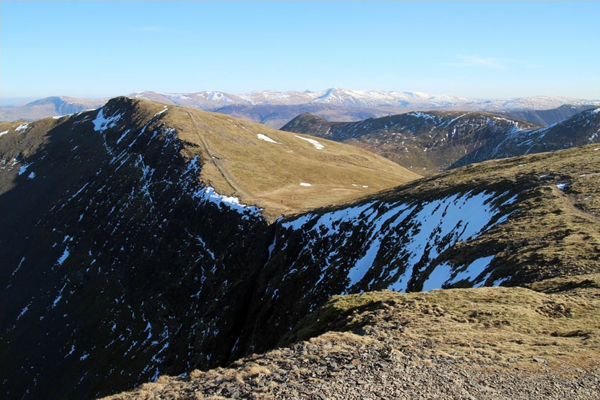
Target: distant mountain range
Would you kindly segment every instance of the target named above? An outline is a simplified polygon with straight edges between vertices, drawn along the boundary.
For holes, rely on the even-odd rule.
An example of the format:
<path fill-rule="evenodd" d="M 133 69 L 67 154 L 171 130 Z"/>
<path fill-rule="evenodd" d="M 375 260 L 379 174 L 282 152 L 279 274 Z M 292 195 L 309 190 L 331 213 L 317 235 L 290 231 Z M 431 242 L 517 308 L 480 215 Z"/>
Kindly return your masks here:
<path fill-rule="evenodd" d="M 566 104 L 577 106 L 591 104 L 600 105 L 600 101 L 592 101 L 556 96 L 541 96 L 494 100 L 485 99 L 481 100 L 464 98 L 450 95 L 441 95 L 418 92 L 408 92 L 365 90 L 352 90 L 337 88 L 332 88 L 327 90 L 314 92 L 310 91 L 301 92 L 293 91 L 284 92 L 272 91 L 257 91 L 236 95 L 216 91 L 182 94 L 145 91 L 131 94 L 130 96 L 203 109 L 213 109 L 219 107 L 236 104 L 253 105 L 287 105 L 325 104 L 345 107 L 366 108 L 390 107 L 397 108 L 416 107 L 426 109 L 438 109 L 457 108 L 463 110 L 497 111 L 516 110 L 540 110 L 556 108 Z"/>
<path fill-rule="evenodd" d="M 218 91 L 207 91 L 192 93 L 164 93 L 149 91 L 131 93 L 129 97 L 146 99 L 163 103 L 219 112 L 247 119 L 273 127 L 279 128 L 300 113 L 310 112 L 330 120 L 349 121 L 386 116 L 411 111 L 448 110 L 483 111 L 501 113 L 543 125 L 555 123 L 587 108 L 600 105 L 600 100 L 589 100 L 552 96 L 523 97 L 519 98 L 494 100 L 484 99 L 470 99 L 448 95 L 440 95 L 418 92 L 408 92 L 365 90 L 352 90 L 337 88 L 333 88 L 323 91 L 294 91 L 282 92 L 265 90 L 235 95 Z M 21 119 L 32 120 L 50 116 L 62 115 L 102 106 L 108 99 L 89 100 L 64 97 L 50 97 L 19 106 L 11 106 L 0 108 L 0 120 L 9 121 Z"/>
<path fill-rule="evenodd" d="M 7 121 L 26 120 L 30 121 L 47 117 L 59 116 L 72 114 L 90 109 L 96 109 L 105 104 L 108 99 L 97 99 L 93 100 L 89 99 L 75 98 L 63 96 L 52 96 L 30 102 L 24 105 L 15 105 L 0 107 L 0 121 Z"/>

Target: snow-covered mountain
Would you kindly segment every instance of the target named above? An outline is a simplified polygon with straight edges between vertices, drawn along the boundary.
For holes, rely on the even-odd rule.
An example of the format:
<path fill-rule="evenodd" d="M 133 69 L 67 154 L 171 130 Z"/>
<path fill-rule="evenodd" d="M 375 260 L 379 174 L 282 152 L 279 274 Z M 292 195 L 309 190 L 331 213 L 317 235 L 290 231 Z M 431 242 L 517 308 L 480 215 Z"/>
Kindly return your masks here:
<path fill-rule="evenodd" d="M 247 93 L 235 94 L 218 91 L 205 91 L 190 93 L 173 93 L 146 91 L 131 93 L 129 97 L 219 112 L 252 120 L 278 129 L 300 113 L 310 112 L 330 120 L 347 121 L 355 121 L 368 117 L 378 117 L 412 111 L 447 110 L 506 112 L 549 110 L 568 105 L 579 107 L 600 105 L 600 100 L 586 100 L 555 96 L 545 96 L 499 99 L 471 99 L 445 94 L 433 94 L 421 92 L 410 92 L 371 90 L 352 90 L 340 88 L 332 88 L 321 91 L 284 91 L 260 90 Z M 70 108 L 40 108 L 39 103 L 53 103 L 52 97 L 17 107 L 5 107 L 0 110 L 0 120 L 10 121 L 20 119 L 32 120 L 49 116 L 65 115 Z M 81 99 L 70 99 L 70 103 L 93 104 L 95 109 L 105 103 L 106 99 L 93 101 Z M 535 123 L 542 121 L 538 115 L 533 115 L 530 120 L 527 113 L 520 113 L 521 117 Z M 576 111 L 562 110 L 559 114 L 565 117 L 573 115 Z M 559 121 L 553 119 L 551 123 Z"/>
<path fill-rule="evenodd" d="M 156 100 L 161 96 L 178 105 L 191 105 L 195 100 L 197 108 L 206 109 L 235 104 L 262 105 L 266 104 L 273 105 L 325 104 L 347 107 L 369 108 L 378 107 L 389 107 L 429 109 L 453 109 L 491 111 L 520 110 L 526 109 L 533 110 L 553 109 L 565 104 L 580 105 L 600 105 L 600 100 L 595 101 L 555 96 L 544 96 L 503 99 L 471 99 L 448 95 L 417 92 L 384 91 L 376 90 L 352 90 L 340 88 L 332 88 L 322 91 L 307 91 L 303 92 L 293 91 L 284 92 L 264 90 L 235 95 L 221 92 L 203 92 L 180 94 L 173 93 L 141 92 L 133 93 L 131 97 L 143 98 L 151 100 Z"/>

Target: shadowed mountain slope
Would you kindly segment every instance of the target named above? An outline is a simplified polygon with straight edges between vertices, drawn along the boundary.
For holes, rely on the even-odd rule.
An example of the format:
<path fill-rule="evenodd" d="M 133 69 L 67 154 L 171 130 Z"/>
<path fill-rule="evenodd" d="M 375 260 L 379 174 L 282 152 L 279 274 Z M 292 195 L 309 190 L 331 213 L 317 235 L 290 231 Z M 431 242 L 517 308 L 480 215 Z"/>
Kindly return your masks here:
<path fill-rule="evenodd" d="M 504 136 L 493 142 L 488 143 L 457 161 L 452 167 L 460 166 L 489 159 L 511 157 L 526 154 L 538 153 L 558 150 L 576 146 L 581 146 L 593 143 L 600 143 L 600 107 L 584 111 L 556 124 L 540 129 L 529 131 L 519 131 L 509 132 Z"/>
<path fill-rule="evenodd" d="M 430 174 L 446 169 L 462 157 L 491 142 L 495 142 L 510 133 L 539 128 L 536 125 L 491 114 L 476 112 L 437 111 L 433 112 L 413 112 L 351 123 L 331 122 L 310 114 L 303 114 L 286 124 L 282 130 L 307 134 L 355 145 L 386 157 L 416 172 Z"/>
<path fill-rule="evenodd" d="M 597 108 L 584 111 L 556 124 L 544 128 L 528 123 L 491 114 L 470 112 L 414 112 L 352 123 L 330 122 L 311 114 L 302 114 L 284 126 L 281 130 L 308 134 L 358 146 L 367 149 L 390 159 L 412 170 L 425 174 L 496 158 L 502 158 L 550 151 L 600 142 L 600 114 Z"/>
<path fill-rule="evenodd" d="M 342 202 L 414 179 L 418 176 L 372 153 L 341 144 L 282 132 L 232 117 L 120 97 L 109 101 L 103 108 L 60 118 L 50 118 L 29 123 L 0 123 L 0 204 L 3 211 L 0 215 L 0 250 L 1 268 L 0 354 L 2 362 L 2 398 L 87 398 L 149 379 L 159 371 L 181 371 L 191 367 L 220 365 L 233 355 L 237 333 L 251 316 L 246 314 L 255 282 L 267 259 L 274 229 L 266 221 L 313 207 Z"/>
<path fill-rule="evenodd" d="M 545 126 L 553 125 L 589 109 L 597 107 L 599 105 L 572 105 L 566 104 L 557 108 L 545 110 L 520 110 L 501 112 L 497 114 L 505 115 L 511 118 L 527 121 L 540 125 Z"/>

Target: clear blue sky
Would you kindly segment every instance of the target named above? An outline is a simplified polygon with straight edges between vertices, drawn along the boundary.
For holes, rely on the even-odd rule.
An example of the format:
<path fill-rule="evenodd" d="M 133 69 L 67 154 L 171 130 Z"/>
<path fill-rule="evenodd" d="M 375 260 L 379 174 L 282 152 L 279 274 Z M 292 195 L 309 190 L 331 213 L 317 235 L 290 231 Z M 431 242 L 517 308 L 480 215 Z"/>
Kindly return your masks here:
<path fill-rule="evenodd" d="M 570 2 L 481 2 L 309 1 L 289 2 L 103 1 L 95 2 L 63 1 L 4 1 L 0 2 L 0 94 L 3 98 L 60 95 L 89 98 L 121 95 L 143 90 L 170 92 L 223 91 L 235 94 L 259 89 L 284 90 L 321 90 L 331 87 L 425 92 L 484 98 L 552 95 L 600 99 L 600 1 Z"/>

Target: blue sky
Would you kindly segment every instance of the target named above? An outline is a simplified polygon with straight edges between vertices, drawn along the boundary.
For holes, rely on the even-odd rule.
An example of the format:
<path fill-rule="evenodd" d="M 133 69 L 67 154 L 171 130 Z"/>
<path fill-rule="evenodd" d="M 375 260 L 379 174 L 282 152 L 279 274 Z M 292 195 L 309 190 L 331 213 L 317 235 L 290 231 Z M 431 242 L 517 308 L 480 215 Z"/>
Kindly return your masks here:
<path fill-rule="evenodd" d="M 191 92 L 211 90 L 239 93 L 262 89 L 281 90 L 322 90 L 330 87 L 424 92 L 482 98 L 494 98 L 547 95 L 600 99 L 600 1 L 574 2 L 475 2 L 334 1 L 264 2 L 153 1 L 43 2 L 2 0 L 0 7 L 0 94 L 3 98 L 60 95 L 93 98 L 128 94 L 136 91 Z"/>

